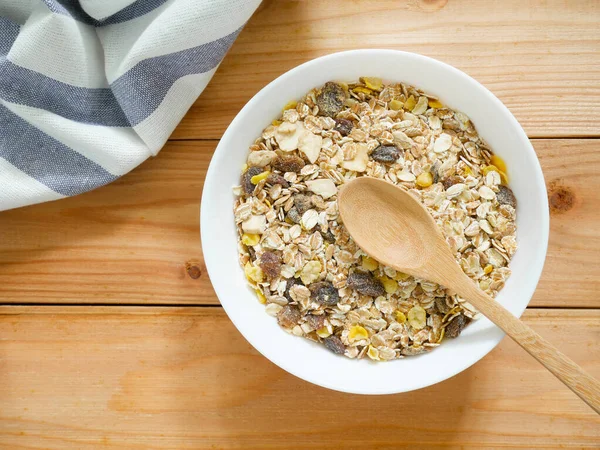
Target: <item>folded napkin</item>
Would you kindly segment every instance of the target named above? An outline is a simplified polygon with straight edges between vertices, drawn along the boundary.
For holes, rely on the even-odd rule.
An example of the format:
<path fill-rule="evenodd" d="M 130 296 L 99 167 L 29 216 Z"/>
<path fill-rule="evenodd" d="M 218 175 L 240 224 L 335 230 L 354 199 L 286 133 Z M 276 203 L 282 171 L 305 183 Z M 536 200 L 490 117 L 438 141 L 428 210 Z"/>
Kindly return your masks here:
<path fill-rule="evenodd" d="M 260 0 L 0 0 L 0 210 L 76 195 L 111 182 L 159 151 L 175 127 L 206 86 L 227 51 L 245 23 L 259 5 Z"/>

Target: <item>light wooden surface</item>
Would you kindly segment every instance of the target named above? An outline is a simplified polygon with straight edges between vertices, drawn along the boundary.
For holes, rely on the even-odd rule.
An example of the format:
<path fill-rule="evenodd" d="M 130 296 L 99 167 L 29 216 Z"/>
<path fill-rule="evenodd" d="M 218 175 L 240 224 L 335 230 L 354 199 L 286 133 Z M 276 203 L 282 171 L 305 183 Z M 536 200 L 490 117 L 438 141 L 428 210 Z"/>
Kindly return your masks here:
<path fill-rule="evenodd" d="M 521 320 L 517 318 L 498 301 L 480 289 L 476 282 L 463 272 L 455 257 L 455 252 L 448 244 L 438 225 L 422 202 L 404 188 L 376 178 L 360 177 L 344 184 L 338 194 L 339 213 L 342 222 L 356 243 L 365 253 L 386 266 L 421 279 L 429 280 L 452 290 L 466 300 L 552 373 L 600 415 L 600 383 L 573 361 Z M 373 233 L 373 230 L 385 230 L 382 234 Z"/>
<path fill-rule="evenodd" d="M 101 189 L 73 198 L 0 213 L 0 303 L 104 303 L 161 304 L 218 304 L 205 271 L 199 240 L 199 201 L 204 177 L 216 141 L 181 141 L 168 143 L 157 158 L 148 161 L 125 177 Z M 536 140 L 532 141 L 542 165 L 552 201 L 550 246 L 542 280 L 531 304 L 535 306 L 570 307 L 600 307 L 600 176 L 600 139 Z"/>
<path fill-rule="evenodd" d="M 422 449 L 438 447 L 485 448 L 597 448 L 600 441 L 600 417 L 542 367 L 508 339 L 474 367 L 436 386 L 405 394 L 386 396 L 358 396 L 334 392 L 305 383 L 273 365 L 248 345 L 219 308 L 60 307 L 5 307 L 0 308 L 0 407 L 0 448 L 115 448 L 132 449 L 161 448 L 226 448 L 265 449 L 283 446 L 294 449 L 351 447 L 364 449 L 409 447 Z M 555 342 L 593 375 L 600 376 L 600 311 L 539 310 L 526 312 L 525 321 Z"/>
<path fill-rule="evenodd" d="M 361 48 L 388 48 L 420 53 L 453 65 L 480 81 L 506 104 L 524 127 L 530 137 L 598 136 L 600 116 L 600 2 L 595 0 L 316 0 L 267 0 L 265 6 L 253 18 L 235 43 L 212 83 L 174 133 L 175 139 L 218 138 L 241 107 L 261 88 L 276 77 L 297 65 L 319 56 L 338 51 Z"/>
<path fill-rule="evenodd" d="M 318 388 L 288 375 L 252 350 L 223 314 L 206 275 L 199 242 L 199 202 L 204 176 L 218 138 L 243 104 L 273 78 L 300 63 L 337 50 L 372 47 L 414 51 L 440 59 L 468 72 L 492 91 L 511 109 L 528 133 L 544 168 L 551 204 L 551 230 L 548 257 L 541 282 L 525 316 L 527 322 L 596 377 L 600 376 L 600 106 L 600 2 L 593 0 L 343 0 L 319 1 L 266 0 L 241 34 L 205 92 L 190 111 L 160 155 L 113 184 L 76 198 L 0 213 L 0 306 L 0 361 L 0 449 L 191 448 L 436 448 L 600 448 L 600 423 L 597 415 L 508 339 L 475 366 L 442 384 L 403 395 L 376 397 L 351 396 Z"/>

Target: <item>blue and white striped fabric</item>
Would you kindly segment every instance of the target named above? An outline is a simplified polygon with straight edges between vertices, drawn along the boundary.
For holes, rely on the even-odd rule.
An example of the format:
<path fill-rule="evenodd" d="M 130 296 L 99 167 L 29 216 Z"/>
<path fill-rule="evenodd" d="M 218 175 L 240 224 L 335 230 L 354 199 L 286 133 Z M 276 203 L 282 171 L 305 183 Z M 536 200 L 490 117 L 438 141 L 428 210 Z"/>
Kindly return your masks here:
<path fill-rule="evenodd" d="M 106 184 L 126 173 L 160 150 L 175 127 L 205 87 L 241 29 L 258 6 L 261 0 L 0 0 L 0 211 L 78 194 Z"/>

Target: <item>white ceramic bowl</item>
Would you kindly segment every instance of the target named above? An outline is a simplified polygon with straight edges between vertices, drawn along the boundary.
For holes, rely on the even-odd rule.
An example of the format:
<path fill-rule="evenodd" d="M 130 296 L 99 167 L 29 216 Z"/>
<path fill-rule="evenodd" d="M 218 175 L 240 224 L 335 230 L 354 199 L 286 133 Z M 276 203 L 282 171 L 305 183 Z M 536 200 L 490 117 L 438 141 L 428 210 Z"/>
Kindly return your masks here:
<path fill-rule="evenodd" d="M 332 54 L 305 63 L 284 74 L 265 87 L 246 104 L 227 129 L 214 154 L 205 181 L 201 207 L 201 237 L 207 271 L 222 305 L 232 321 L 243 335 L 260 353 L 285 370 L 305 380 L 330 389 L 361 394 L 384 394 L 404 392 L 428 386 L 446 379 L 466 369 L 488 353 L 500 342 L 504 334 L 484 317 L 470 324 L 458 338 L 445 341 L 441 346 L 426 354 L 383 363 L 353 360 L 335 355 L 316 343 L 285 333 L 267 313 L 247 286 L 243 272 L 238 264 L 237 241 L 232 209 L 233 201 L 232 187 L 239 184 L 240 169 L 246 160 L 249 146 L 269 123 L 280 114 L 283 105 L 290 100 L 300 98 L 312 88 L 331 80 L 353 81 L 362 76 L 378 76 L 389 82 L 406 82 L 438 97 L 451 108 L 464 112 L 471 118 L 480 134 L 507 164 L 511 187 L 518 201 L 517 221 L 518 249 L 511 263 L 513 274 L 496 299 L 516 316 L 521 315 L 533 294 L 542 271 L 547 248 L 549 225 L 547 197 L 543 175 L 536 155 L 524 131 L 508 109 L 487 89 L 464 73 L 446 64 L 424 56 L 394 50 L 358 50 Z"/>

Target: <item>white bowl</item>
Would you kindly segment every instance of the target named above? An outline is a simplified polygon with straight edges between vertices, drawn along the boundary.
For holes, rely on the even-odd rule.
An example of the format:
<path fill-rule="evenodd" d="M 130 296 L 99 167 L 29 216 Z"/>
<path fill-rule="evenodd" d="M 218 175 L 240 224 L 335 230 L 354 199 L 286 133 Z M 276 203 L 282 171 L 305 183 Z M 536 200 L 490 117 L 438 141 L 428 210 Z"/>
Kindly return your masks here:
<path fill-rule="evenodd" d="M 390 50 L 355 50 L 328 55 L 305 63 L 284 74 L 265 87 L 250 100 L 230 124 L 214 153 L 205 181 L 201 207 L 201 237 L 206 267 L 214 288 L 227 314 L 242 334 L 260 353 L 291 374 L 318 385 L 340 391 L 363 394 L 388 394 L 414 390 L 440 382 L 461 372 L 490 352 L 505 335 L 488 320 L 482 318 L 470 324 L 458 338 L 445 341 L 441 346 L 428 353 L 389 362 L 377 363 L 366 360 L 353 360 L 335 355 L 311 341 L 288 334 L 280 328 L 273 317 L 268 316 L 254 294 L 247 286 L 243 272 L 238 263 L 237 239 L 232 209 L 233 201 L 232 187 L 239 184 L 241 167 L 246 161 L 249 146 L 272 120 L 277 117 L 286 102 L 301 97 L 312 88 L 331 80 L 353 81 L 362 76 L 378 76 L 389 82 L 405 82 L 439 97 L 443 103 L 468 115 L 483 138 L 507 164 L 511 187 L 518 201 L 517 220 L 518 249 L 511 263 L 513 274 L 496 299 L 517 317 L 521 315 L 533 294 L 542 271 L 547 248 L 549 225 L 547 197 L 543 175 L 536 155 L 524 131 L 508 109 L 487 89 L 464 73 L 442 62 L 416 54 Z"/>

